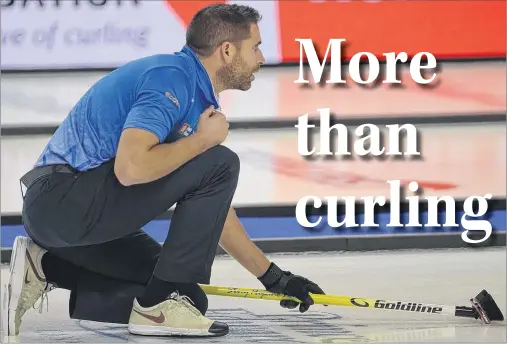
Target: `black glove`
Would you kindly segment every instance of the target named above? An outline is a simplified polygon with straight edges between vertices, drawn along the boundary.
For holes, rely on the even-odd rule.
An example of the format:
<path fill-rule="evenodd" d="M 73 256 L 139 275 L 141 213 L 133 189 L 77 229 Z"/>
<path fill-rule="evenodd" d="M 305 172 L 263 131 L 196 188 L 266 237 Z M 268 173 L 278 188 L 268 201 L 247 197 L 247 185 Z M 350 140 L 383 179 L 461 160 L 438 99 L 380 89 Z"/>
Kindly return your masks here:
<path fill-rule="evenodd" d="M 276 264 L 271 263 L 268 269 L 264 275 L 257 279 L 263 284 L 267 291 L 283 294 L 294 297 L 303 302 L 300 303 L 290 300 L 281 300 L 280 305 L 285 308 L 292 309 L 296 308 L 299 304 L 299 311 L 302 313 L 306 312 L 314 302 L 309 293 L 318 294 L 325 294 L 323 290 L 315 283 L 303 277 L 293 274 L 289 271 L 282 271 Z"/>

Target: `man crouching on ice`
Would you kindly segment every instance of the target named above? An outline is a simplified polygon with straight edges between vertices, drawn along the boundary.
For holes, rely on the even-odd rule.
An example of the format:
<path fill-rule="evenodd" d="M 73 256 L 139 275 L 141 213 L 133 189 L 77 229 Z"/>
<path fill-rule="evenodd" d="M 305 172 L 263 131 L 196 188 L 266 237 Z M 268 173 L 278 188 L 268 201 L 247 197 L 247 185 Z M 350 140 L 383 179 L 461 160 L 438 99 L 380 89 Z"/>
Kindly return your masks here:
<path fill-rule="evenodd" d="M 211 5 L 199 11 L 188 26 L 186 44 L 181 51 L 171 54 L 161 54 L 135 60 L 106 75 L 88 90 L 74 107 L 49 142 L 33 168 L 21 179 L 26 188 L 22 216 L 29 238 L 17 237 L 14 244 L 3 321 L 8 336 L 18 336 L 23 315 L 40 298 L 54 287 L 70 290 L 70 318 L 103 322 L 128 324 L 130 333 L 142 335 L 187 335 L 220 336 L 229 333 L 229 325 L 206 318 L 208 299 L 198 284 L 209 284 L 212 265 L 218 244 L 259 280 L 268 291 L 282 293 L 302 300 L 299 310 L 304 313 L 313 303 L 309 293 L 324 293 L 315 283 L 280 268 L 264 256 L 247 235 L 231 206 L 238 180 L 240 162 L 237 155 L 222 144 L 228 134 L 228 122 L 219 109 L 218 93 L 228 89 L 248 90 L 264 59 L 260 49 L 259 12 L 247 6 L 233 5 Z M 141 228 L 175 205 L 169 233 L 162 246 L 153 240 Z M 298 303 L 281 301 L 282 307 L 295 308 Z"/>

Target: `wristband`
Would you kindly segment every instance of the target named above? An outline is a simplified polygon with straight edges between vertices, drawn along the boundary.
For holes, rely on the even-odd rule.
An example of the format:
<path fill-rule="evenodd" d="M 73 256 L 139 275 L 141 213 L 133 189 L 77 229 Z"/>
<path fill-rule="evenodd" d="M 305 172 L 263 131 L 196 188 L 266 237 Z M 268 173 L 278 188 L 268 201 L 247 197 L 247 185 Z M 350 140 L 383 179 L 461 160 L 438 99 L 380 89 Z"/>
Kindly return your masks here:
<path fill-rule="evenodd" d="M 260 277 L 258 279 L 262 284 L 266 286 L 270 286 L 278 282 L 283 275 L 283 271 L 274 263 L 272 261 L 266 272 Z"/>
<path fill-rule="evenodd" d="M 266 272 L 260 277 L 257 279 L 267 288 L 269 288 L 279 283 L 285 275 L 283 270 L 280 269 L 277 265 L 272 262 Z M 287 281 L 285 281 L 288 278 L 285 278 L 283 284 L 282 288 L 283 290 L 285 286 Z"/>

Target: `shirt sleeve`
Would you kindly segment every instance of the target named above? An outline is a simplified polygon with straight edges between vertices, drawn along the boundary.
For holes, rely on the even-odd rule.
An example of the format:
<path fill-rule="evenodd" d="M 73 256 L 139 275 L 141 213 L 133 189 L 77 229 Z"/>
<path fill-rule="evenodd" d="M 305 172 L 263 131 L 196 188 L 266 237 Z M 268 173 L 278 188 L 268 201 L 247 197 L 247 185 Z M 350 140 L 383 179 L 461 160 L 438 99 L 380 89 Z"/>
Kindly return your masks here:
<path fill-rule="evenodd" d="M 136 128 L 145 130 L 151 132 L 157 136 L 161 144 L 164 141 L 180 118 L 185 112 L 188 102 L 190 92 L 189 79 L 183 71 L 179 70 L 164 70 L 156 69 L 146 73 L 138 89 L 137 97 L 128 115 L 125 123 L 123 129 L 130 128 Z"/>

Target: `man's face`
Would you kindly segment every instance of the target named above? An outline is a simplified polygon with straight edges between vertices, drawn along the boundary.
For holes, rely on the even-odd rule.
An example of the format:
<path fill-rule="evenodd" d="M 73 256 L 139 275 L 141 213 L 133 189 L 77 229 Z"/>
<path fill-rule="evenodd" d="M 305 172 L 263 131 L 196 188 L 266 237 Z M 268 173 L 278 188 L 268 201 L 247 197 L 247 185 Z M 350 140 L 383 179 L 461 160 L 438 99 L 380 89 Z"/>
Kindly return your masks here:
<path fill-rule="evenodd" d="M 241 42 L 240 49 L 235 51 L 236 53 L 232 61 L 221 68 L 218 72 L 219 77 L 224 85 L 226 89 L 234 89 L 246 91 L 251 88 L 252 82 L 255 78 L 253 74 L 259 70 L 261 65 L 265 63 L 264 57 L 260 49 L 261 39 L 258 25 L 251 25 L 249 38 Z"/>

